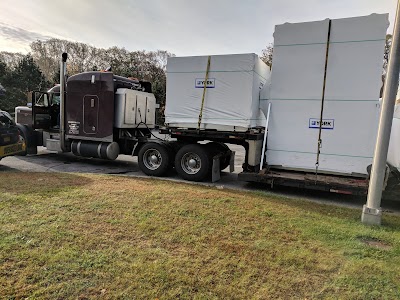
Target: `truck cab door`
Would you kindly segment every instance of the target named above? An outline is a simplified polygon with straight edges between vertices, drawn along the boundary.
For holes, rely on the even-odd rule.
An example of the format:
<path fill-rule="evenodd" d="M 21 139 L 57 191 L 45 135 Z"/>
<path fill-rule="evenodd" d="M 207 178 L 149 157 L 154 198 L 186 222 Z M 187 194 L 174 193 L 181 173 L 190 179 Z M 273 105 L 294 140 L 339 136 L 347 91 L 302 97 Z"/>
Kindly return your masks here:
<path fill-rule="evenodd" d="M 83 99 L 83 129 L 84 133 L 89 134 L 97 134 L 99 122 L 99 104 L 100 106 L 99 97 L 96 95 L 86 95 Z"/>
<path fill-rule="evenodd" d="M 38 129 L 49 129 L 51 126 L 51 114 L 49 102 L 49 96 L 47 93 L 38 91 L 34 91 L 33 93 L 32 91 L 32 110 L 33 128 Z"/>

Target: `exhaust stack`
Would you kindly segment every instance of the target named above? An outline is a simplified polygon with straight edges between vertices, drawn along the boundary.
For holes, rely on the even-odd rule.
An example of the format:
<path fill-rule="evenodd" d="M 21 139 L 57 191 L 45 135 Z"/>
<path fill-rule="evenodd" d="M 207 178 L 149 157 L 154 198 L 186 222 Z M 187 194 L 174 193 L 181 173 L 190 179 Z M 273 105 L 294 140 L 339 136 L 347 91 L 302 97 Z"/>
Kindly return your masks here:
<path fill-rule="evenodd" d="M 60 147 L 63 152 L 65 152 L 66 151 L 65 146 L 65 92 L 66 82 L 65 78 L 66 70 L 66 62 L 68 57 L 68 53 L 64 53 L 63 52 L 62 57 L 60 64 Z"/>

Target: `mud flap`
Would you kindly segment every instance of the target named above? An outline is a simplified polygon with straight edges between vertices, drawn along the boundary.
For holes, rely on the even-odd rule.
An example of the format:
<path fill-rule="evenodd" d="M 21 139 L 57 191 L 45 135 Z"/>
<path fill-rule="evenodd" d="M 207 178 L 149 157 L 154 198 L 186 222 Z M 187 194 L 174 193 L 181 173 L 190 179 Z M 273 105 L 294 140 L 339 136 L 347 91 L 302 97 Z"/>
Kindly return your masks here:
<path fill-rule="evenodd" d="M 220 167 L 220 157 L 221 156 L 217 155 L 213 157 L 212 172 L 212 182 L 215 182 L 220 180 L 220 172 L 221 174 Z"/>
<path fill-rule="evenodd" d="M 230 162 L 229 167 L 230 165 L 230 173 L 234 172 L 235 164 L 235 151 L 231 151 Z"/>

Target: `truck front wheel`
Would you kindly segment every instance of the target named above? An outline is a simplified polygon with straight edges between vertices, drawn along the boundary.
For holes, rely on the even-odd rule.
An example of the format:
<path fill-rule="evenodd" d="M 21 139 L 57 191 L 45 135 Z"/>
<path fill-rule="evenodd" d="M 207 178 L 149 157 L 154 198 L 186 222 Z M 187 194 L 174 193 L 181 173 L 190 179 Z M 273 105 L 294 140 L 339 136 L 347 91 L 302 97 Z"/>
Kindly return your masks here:
<path fill-rule="evenodd" d="M 211 162 L 211 156 L 207 148 L 202 145 L 196 144 L 190 144 L 182 147 L 177 153 L 175 157 L 175 168 L 178 174 L 184 179 L 190 181 L 203 181 L 210 175 L 212 163 Z"/>
<path fill-rule="evenodd" d="M 37 154 L 37 139 L 36 137 L 38 133 L 34 131 L 32 127 L 27 125 L 17 123 L 16 125 L 20 132 L 20 136 L 24 139 L 26 148 L 24 152 L 23 152 L 17 155 L 20 156 L 24 156 L 28 154 Z"/>
<path fill-rule="evenodd" d="M 147 175 L 154 176 L 162 176 L 166 174 L 169 168 L 170 164 L 170 154 L 167 148 L 164 144 L 160 143 L 150 142 L 143 145 L 139 151 L 138 156 L 138 162 L 140 170 Z"/>

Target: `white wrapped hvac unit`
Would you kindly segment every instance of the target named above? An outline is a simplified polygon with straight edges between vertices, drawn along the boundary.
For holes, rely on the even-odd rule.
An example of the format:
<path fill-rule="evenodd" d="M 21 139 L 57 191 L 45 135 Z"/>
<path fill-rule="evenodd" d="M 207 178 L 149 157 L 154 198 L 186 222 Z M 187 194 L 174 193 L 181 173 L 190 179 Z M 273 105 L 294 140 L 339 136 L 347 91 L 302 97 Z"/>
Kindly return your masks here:
<path fill-rule="evenodd" d="M 259 107 L 259 93 L 270 75 L 269 67 L 259 59 L 256 54 L 235 54 L 231 55 L 215 55 L 210 57 L 210 63 L 202 112 L 200 129 L 212 129 L 228 131 L 246 131 L 250 128 L 265 125 L 265 118 Z M 167 67 L 167 87 L 166 98 L 165 123 L 171 127 L 197 128 L 203 100 L 204 85 L 209 56 L 197 56 L 195 57 L 176 57 L 168 58 Z"/>
<path fill-rule="evenodd" d="M 321 142 L 318 172 L 346 174 L 367 174 L 367 166 L 371 164 L 377 132 L 379 113 L 379 94 L 382 83 L 381 78 L 386 31 L 388 26 L 388 14 L 374 14 L 369 16 L 293 24 L 287 23 L 276 26 L 274 37 L 274 52 L 270 91 L 269 96 L 264 98 L 262 107 L 266 107 L 266 103 L 271 102 L 271 112 L 268 135 L 266 160 L 269 165 L 289 169 L 294 169 L 316 171 L 319 133 L 321 129 Z M 326 80 L 324 101 L 322 106 L 322 99 L 325 70 Z M 322 123 L 320 125 L 320 116 L 323 105 Z"/>
<path fill-rule="evenodd" d="M 388 152 L 387 162 L 392 166 L 396 168 L 400 171 L 400 104 L 397 104 L 395 108 L 391 132 L 390 142 Z"/>

